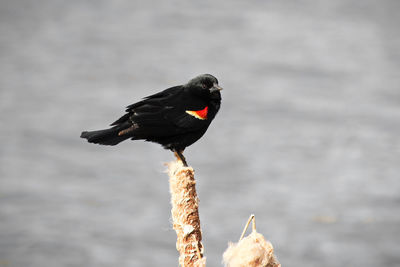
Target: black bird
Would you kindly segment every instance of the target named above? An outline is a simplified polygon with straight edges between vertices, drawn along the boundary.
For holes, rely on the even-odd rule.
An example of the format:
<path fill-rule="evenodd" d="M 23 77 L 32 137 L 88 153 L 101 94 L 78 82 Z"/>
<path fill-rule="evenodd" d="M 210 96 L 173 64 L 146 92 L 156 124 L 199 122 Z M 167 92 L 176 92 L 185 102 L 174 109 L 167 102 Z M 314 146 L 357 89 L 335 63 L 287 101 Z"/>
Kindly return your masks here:
<path fill-rule="evenodd" d="M 88 140 L 88 142 L 104 145 L 115 145 L 127 139 L 138 140 L 140 139 L 161 144 L 164 148 L 173 151 L 176 157 L 181 160 L 184 166 L 188 166 L 182 153 L 185 148 L 197 141 L 204 134 L 220 108 L 221 98 L 220 90 L 223 90 L 218 84 L 218 80 L 213 76 L 209 74 L 204 74 L 194 78 L 184 85 L 180 85 L 172 87 L 158 93 L 145 97 L 143 100 L 131 105 L 126 108 L 126 114 L 111 124 L 111 128 L 103 130 L 91 131 L 83 131 L 80 137 Z"/>

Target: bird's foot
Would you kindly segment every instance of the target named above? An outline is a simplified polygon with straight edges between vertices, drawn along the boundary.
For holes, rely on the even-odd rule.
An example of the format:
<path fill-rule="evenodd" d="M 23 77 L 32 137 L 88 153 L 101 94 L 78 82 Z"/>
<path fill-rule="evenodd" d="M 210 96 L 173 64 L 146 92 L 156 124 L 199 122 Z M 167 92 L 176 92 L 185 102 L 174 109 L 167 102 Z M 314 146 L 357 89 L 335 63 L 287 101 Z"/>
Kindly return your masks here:
<path fill-rule="evenodd" d="M 174 150 L 174 152 L 173 150 L 174 154 L 178 161 L 181 161 L 184 167 L 188 167 L 186 160 L 182 153 L 183 153 L 183 150 Z"/>

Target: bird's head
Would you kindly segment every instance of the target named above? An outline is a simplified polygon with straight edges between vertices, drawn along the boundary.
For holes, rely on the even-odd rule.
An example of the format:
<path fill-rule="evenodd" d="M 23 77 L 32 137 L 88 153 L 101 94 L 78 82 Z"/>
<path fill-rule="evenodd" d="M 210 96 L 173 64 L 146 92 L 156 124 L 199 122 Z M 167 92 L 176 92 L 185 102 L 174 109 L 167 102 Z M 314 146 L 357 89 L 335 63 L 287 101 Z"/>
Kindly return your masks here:
<path fill-rule="evenodd" d="M 199 92 L 201 92 L 201 94 L 206 94 L 210 96 L 212 98 L 221 98 L 220 92 L 223 88 L 218 85 L 218 80 L 213 76 L 209 74 L 204 74 L 196 77 L 190 80 L 186 85 L 188 88 L 192 88 Z"/>

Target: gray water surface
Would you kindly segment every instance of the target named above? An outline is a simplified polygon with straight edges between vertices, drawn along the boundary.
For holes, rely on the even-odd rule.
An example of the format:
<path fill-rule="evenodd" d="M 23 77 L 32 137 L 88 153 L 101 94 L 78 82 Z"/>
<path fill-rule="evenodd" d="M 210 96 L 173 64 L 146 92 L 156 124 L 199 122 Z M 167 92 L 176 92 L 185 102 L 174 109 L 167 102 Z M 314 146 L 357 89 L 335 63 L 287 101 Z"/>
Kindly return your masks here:
<path fill-rule="evenodd" d="M 212 73 L 224 88 L 222 108 L 205 136 L 185 152 L 188 162 L 195 168 L 207 266 L 219 266 L 228 241 L 237 241 L 250 213 L 256 214 L 257 227 L 272 243 L 283 266 L 309 267 L 360 266 L 400 266 L 400 72 L 399 1 L 327 1 L 117 1 L 5 0 L 0 3 L 0 267 L 111 266 L 177 266 L 176 237 L 171 227 L 168 180 L 163 163 L 173 159 L 173 154 L 157 145 L 139 141 L 123 143 L 116 147 L 105 147 L 88 144 L 78 137 L 81 131 L 103 128 L 120 116 L 126 106 L 145 96 L 188 80 L 201 73 Z"/>

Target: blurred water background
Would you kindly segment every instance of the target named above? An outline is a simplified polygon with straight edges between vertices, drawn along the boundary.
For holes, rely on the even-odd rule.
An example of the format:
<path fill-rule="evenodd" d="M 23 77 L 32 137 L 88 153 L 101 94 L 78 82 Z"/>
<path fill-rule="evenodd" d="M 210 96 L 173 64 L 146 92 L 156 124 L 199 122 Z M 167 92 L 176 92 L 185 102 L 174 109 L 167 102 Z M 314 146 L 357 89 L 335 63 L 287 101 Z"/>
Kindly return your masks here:
<path fill-rule="evenodd" d="M 399 18 L 400 2 L 396 0 L 248 1 L 118 1 L 2 0 L 0 8 L 0 267 L 111 266 L 177 266 L 176 237 L 171 227 L 168 180 L 163 163 L 173 159 L 173 154 L 157 145 L 143 142 L 125 142 L 116 147 L 103 147 L 89 144 L 79 138 L 80 131 L 103 128 L 120 116 L 126 106 L 145 96 L 174 85 L 184 83 L 198 74 L 210 73 L 216 76 L 224 88 L 222 108 L 206 135 L 184 153 L 196 172 L 205 250 L 209 266 L 219 266 L 228 241 L 237 241 L 249 215 L 255 212 L 258 230 L 272 242 L 282 266 L 372 266 L 400 266 L 400 55 Z"/>

